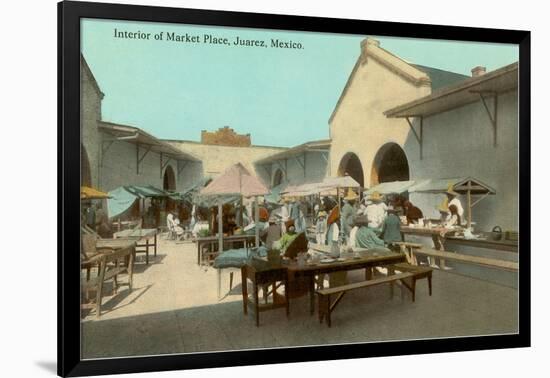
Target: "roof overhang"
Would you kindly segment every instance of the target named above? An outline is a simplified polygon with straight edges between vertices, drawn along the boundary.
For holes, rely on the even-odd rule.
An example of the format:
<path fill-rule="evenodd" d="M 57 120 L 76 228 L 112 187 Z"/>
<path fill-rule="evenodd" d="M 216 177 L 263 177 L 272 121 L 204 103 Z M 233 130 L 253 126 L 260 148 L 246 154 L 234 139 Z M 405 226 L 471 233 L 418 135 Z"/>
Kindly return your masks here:
<path fill-rule="evenodd" d="M 432 94 L 396 107 L 388 110 L 383 114 L 390 118 L 427 117 L 466 105 L 480 100 L 480 95 L 493 96 L 497 94 L 505 93 L 513 90 L 517 90 L 518 84 L 518 62 L 509 65 L 483 75 L 483 76 L 470 78 L 458 84 L 446 87 L 432 93 Z"/>
<path fill-rule="evenodd" d="M 164 154 L 178 160 L 184 160 L 196 162 L 201 161 L 191 154 L 184 152 L 166 142 L 160 140 L 148 133 L 136 127 L 101 121 L 99 123 L 99 130 L 113 137 L 114 139 L 144 146 L 149 147 L 151 151 Z"/>
<path fill-rule="evenodd" d="M 300 155 L 304 153 L 311 152 L 317 152 L 324 153 L 330 151 L 331 139 L 326 139 L 328 140 L 323 140 L 307 142 L 303 144 L 293 147 L 258 160 L 253 163 L 258 164 L 265 164 L 284 159 Z"/>

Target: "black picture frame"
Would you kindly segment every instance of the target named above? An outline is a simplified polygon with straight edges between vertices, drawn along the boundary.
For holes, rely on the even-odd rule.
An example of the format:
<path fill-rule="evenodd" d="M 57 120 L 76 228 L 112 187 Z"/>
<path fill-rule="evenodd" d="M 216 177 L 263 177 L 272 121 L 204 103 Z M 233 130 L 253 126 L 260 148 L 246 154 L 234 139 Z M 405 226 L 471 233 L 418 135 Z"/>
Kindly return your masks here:
<path fill-rule="evenodd" d="M 339 19 L 160 7 L 64 1 L 58 4 L 58 255 L 58 375 L 63 376 L 75 376 L 143 372 L 312 361 L 476 350 L 529 347 L 531 338 L 530 311 L 530 84 L 530 31 L 525 31 Z M 519 177 L 521 252 L 519 259 L 521 267 L 519 278 L 519 334 L 485 336 L 375 343 L 302 347 L 299 354 L 292 348 L 285 348 L 142 357 L 90 360 L 80 360 L 80 312 L 79 271 L 71 268 L 79 263 L 79 254 L 73 252 L 80 248 L 79 234 L 79 201 L 80 171 L 79 154 L 80 128 L 71 126 L 80 123 L 79 65 L 80 53 L 80 18 L 114 19 L 170 23 L 187 23 L 191 24 L 285 30 L 339 33 L 484 42 L 511 43 L 519 45 L 519 118 L 520 126 L 519 143 L 520 173 Z"/>

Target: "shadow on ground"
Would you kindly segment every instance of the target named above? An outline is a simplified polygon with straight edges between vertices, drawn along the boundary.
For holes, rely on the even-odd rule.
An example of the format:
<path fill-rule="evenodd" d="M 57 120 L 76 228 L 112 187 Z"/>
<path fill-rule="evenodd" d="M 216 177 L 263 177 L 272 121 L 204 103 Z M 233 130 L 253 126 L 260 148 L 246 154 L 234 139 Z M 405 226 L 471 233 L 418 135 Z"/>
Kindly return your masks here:
<path fill-rule="evenodd" d="M 290 302 L 290 319 L 286 318 L 284 308 L 260 313 L 260 327 L 256 327 L 253 314 L 243 315 L 240 285 L 234 286 L 225 299 L 234 300 L 221 303 L 111 319 L 90 320 L 83 323 L 83 358 L 131 356 L 262 348 L 411 339 L 497 334 L 517 332 L 517 290 L 449 273 L 436 271 L 434 276 L 433 296 L 429 297 L 426 282 L 421 280 L 417 285 L 417 300 L 413 303 L 408 292 L 403 295 L 396 288 L 394 297 L 390 299 L 388 287 L 382 286 L 351 292 L 345 296 L 333 314 L 332 329 L 319 322 L 317 314 L 310 316 L 307 297 L 298 298 Z M 117 305 L 113 301 L 113 306 L 106 304 L 106 310 Z"/>

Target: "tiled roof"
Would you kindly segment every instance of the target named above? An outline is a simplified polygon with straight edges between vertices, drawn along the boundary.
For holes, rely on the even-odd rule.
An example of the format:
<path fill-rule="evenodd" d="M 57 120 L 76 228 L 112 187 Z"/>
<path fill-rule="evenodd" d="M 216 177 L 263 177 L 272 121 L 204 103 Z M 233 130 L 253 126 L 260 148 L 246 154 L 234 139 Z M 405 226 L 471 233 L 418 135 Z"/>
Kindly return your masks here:
<path fill-rule="evenodd" d="M 423 66 L 424 65 L 411 64 L 416 68 L 424 72 L 429 76 L 431 81 L 432 91 L 435 91 L 439 89 L 465 80 L 469 78 L 469 76 L 464 75 L 431 67 Z"/>

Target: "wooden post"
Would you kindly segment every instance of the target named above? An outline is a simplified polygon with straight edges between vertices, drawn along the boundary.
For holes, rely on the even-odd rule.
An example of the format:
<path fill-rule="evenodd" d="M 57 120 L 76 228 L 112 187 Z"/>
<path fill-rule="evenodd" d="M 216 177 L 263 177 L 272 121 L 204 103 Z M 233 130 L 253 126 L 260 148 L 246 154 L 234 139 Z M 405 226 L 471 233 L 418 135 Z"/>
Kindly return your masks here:
<path fill-rule="evenodd" d="M 467 194 L 468 217 L 467 224 L 467 228 L 471 228 L 472 214 L 471 193 L 471 189 L 468 189 Z M 468 186 L 471 186 L 470 182 L 469 184 L 468 182 Z"/>
<path fill-rule="evenodd" d="M 254 198 L 255 211 L 254 209 L 255 227 L 255 246 L 256 248 L 259 247 L 259 211 L 258 198 L 256 195 Z"/>
<path fill-rule="evenodd" d="M 240 207 L 239 222 L 241 229 L 244 229 L 244 216 L 243 212 L 244 212 L 243 200 L 243 196 L 241 194 L 240 199 Z"/>
<path fill-rule="evenodd" d="M 338 241 L 339 241 L 343 240 L 341 238 L 343 230 L 343 226 L 341 210 L 340 198 L 340 194 L 339 187 L 336 188 L 337 192 L 337 200 L 339 219 L 340 226 L 339 229 L 339 234 Z"/>
<path fill-rule="evenodd" d="M 223 232 L 222 213 L 222 205 L 221 200 L 220 198 L 218 205 L 218 224 L 219 252 L 222 253 L 223 251 Z"/>

